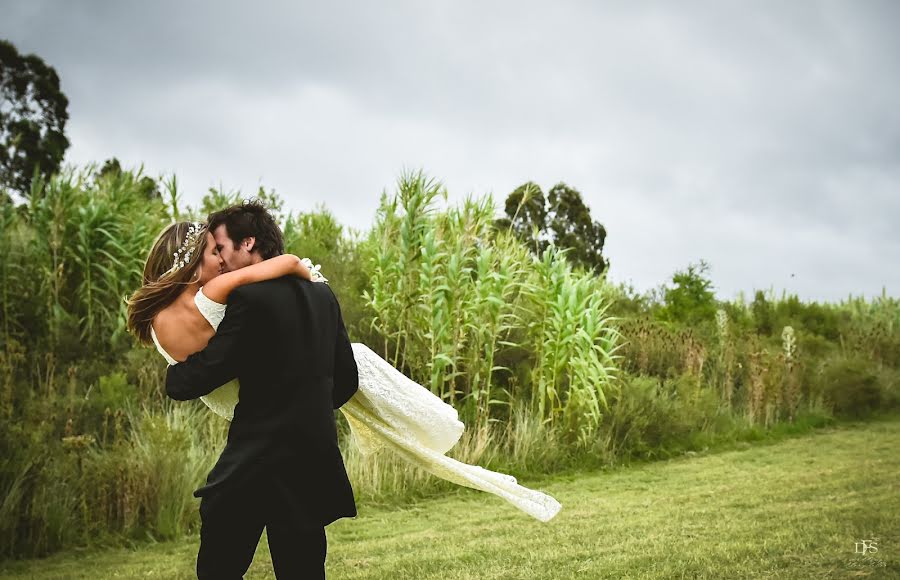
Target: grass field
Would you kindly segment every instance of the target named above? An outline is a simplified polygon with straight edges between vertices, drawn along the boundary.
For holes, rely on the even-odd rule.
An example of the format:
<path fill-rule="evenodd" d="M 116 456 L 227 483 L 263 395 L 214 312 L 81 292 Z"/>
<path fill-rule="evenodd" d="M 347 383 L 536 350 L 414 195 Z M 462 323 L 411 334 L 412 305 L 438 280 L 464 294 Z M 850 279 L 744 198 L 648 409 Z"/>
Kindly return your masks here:
<path fill-rule="evenodd" d="M 494 496 L 467 490 L 402 508 L 360 506 L 358 519 L 340 521 L 329 527 L 328 576 L 333 579 L 594 578 L 900 578 L 900 417 L 868 423 L 849 423 L 768 444 L 740 444 L 734 449 L 594 473 L 571 473 L 523 483 L 552 493 L 564 506 L 558 517 L 546 524 L 533 520 Z M 192 536 L 180 542 L 144 545 L 137 548 L 62 554 L 45 559 L 0 564 L 0 578 L 192 578 L 198 539 Z M 274 578 L 264 538 L 246 578 Z M 874 540 L 878 552 L 854 553 L 860 540 Z"/>

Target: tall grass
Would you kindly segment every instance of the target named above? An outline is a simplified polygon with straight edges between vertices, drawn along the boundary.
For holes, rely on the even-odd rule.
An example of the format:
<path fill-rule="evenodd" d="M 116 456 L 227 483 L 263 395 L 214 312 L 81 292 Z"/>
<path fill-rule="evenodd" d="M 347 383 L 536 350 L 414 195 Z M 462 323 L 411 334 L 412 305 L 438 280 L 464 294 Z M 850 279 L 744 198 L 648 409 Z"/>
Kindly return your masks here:
<path fill-rule="evenodd" d="M 139 284 L 143 261 L 150 244 L 165 222 L 164 208 L 159 200 L 142 198 L 135 194 L 140 173 L 116 172 L 100 177 L 89 167 L 78 171 L 70 169 L 47 180 L 35 179 L 28 205 L 16 208 L 17 216 L 13 231 L 7 224 L 9 209 L 4 209 L 4 235 L 10 240 L 11 260 L 3 269 L 1 284 L 5 307 L 4 338 L 25 340 L 43 348 L 81 351 L 124 339 L 124 297 Z M 13 291 L 26 299 L 8 300 Z M 10 312 L 9 303 L 14 301 L 17 307 Z"/>
<path fill-rule="evenodd" d="M 160 408 L 130 408 L 116 428 L 121 431 L 112 444 L 104 447 L 92 434 L 72 435 L 34 445 L 20 452 L 24 457 L 11 481 L 6 481 L 0 511 L 0 536 L 3 556 L 46 554 L 66 545 L 116 542 L 121 538 L 140 538 L 173 539 L 197 528 L 196 501 L 191 494 L 202 482 L 224 445 L 227 423 L 199 404 L 179 405 L 166 403 Z"/>

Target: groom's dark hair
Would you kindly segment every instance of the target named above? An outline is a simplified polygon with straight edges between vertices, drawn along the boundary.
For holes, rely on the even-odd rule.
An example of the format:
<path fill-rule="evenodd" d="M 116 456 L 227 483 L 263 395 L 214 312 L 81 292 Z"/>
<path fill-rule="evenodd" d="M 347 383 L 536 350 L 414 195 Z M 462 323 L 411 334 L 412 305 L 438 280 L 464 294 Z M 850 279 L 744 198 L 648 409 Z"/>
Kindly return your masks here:
<path fill-rule="evenodd" d="M 225 225 L 228 236 L 234 244 L 234 249 L 238 249 L 242 240 L 248 237 L 255 237 L 254 249 L 258 251 L 263 259 L 267 259 L 284 254 L 284 242 L 282 233 L 274 218 L 262 202 L 257 199 L 251 199 L 239 204 L 209 214 L 207 221 L 208 231 L 212 232 L 221 225 Z"/>

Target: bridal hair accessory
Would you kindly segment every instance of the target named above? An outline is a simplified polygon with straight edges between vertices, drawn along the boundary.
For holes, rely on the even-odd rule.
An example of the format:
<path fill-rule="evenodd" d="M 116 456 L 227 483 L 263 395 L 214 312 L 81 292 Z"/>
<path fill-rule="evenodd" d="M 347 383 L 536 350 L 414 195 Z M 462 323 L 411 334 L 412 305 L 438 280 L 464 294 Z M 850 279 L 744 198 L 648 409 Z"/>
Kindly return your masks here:
<path fill-rule="evenodd" d="M 188 229 L 187 233 L 183 242 L 177 251 L 173 254 L 174 262 L 172 268 L 166 273 L 172 273 L 189 263 L 192 254 L 204 225 L 199 222 L 192 222 L 192 224 Z"/>

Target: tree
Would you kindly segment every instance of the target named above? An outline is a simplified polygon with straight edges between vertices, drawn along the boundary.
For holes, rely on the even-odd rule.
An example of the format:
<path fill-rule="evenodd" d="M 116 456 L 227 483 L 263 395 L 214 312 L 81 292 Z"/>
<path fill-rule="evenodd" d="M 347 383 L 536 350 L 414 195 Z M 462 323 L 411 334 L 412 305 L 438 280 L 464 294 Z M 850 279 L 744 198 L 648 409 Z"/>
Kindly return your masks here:
<path fill-rule="evenodd" d="M 527 182 L 514 190 L 508 197 L 505 204 L 506 217 L 497 220 L 496 227 L 504 229 L 509 229 L 538 256 L 552 243 L 556 246 L 569 249 L 567 256 L 570 261 L 599 274 L 607 270 L 610 262 L 601 255 L 607 232 L 602 224 L 592 220 L 589 208 L 584 203 L 580 192 L 562 182 L 555 185 L 545 197 L 540 187 L 533 182 Z"/>
<path fill-rule="evenodd" d="M 499 219 L 496 224 L 499 229 L 509 229 L 521 240 L 527 244 L 535 254 L 539 254 L 547 247 L 547 241 L 540 237 L 546 233 L 547 214 L 546 201 L 543 193 L 538 185 L 530 181 L 515 189 L 508 197 L 505 204 L 505 211 L 508 217 Z"/>
<path fill-rule="evenodd" d="M 676 271 L 672 279 L 675 288 L 665 288 L 665 305 L 662 310 L 661 317 L 666 320 L 675 321 L 693 325 L 705 320 L 713 320 L 717 309 L 717 304 L 711 280 L 705 276 L 709 270 L 709 265 L 702 259 L 699 265 L 689 264 L 685 271 Z"/>
<path fill-rule="evenodd" d="M 571 249 L 568 255 L 570 260 L 598 273 L 602 273 L 609 267 L 602 254 L 606 236 L 606 230 L 602 224 L 592 220 L 589 208 L 584 204 L 581 193 L 561 182 L 553 187 L 548 194 L 549 212 L 549 227 L 553 234 L 553 238 L 557 246 Z"/>
<path fill-rule="evenodd" d="M 756 327 L 757 333 L 768 336 L 773 334 L 774 327 L 774 307 L 766 298 L 765 294 L 760 289 L 755 292 L 754 300 L 751 305 L 751 309 Z"/>
<path fill-rule="evenodd" d="M 0 39 L 0 188 L 29 195 L 31 179 L 37 172 L 45 178 L 58 171 L 69 142 L 64 133 L 65 125 L 68 119 L 68 100 L 60 89 L 59 78 L 55 70 L 36 55 L 21 55 L 11 43 Z"/>
<path fill-rule="evenodd" d="M 115 175 L 121 173 L 122 169 L 119 160 L 115 157 L 105 160 L 103 165 L 97 173 L 97 178 L 98 180 L 111 175 Z"/>
<path fill-rule="evenodd" d="M 148 176 L 141 176 L 142 169 L 138 169 L 135 175 L 137 191 L 146 199 L 160 199 L 162 198 L 157 181 Z M 95 179 L 99 181 L 110 176 L 116 176 L 122 173 L 122 168 L 118 159 L 115 157 L 105 160 L 103 165 L 97 173 Z"/>

